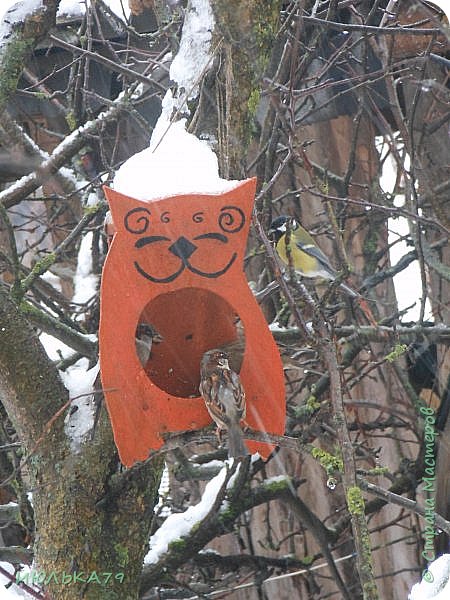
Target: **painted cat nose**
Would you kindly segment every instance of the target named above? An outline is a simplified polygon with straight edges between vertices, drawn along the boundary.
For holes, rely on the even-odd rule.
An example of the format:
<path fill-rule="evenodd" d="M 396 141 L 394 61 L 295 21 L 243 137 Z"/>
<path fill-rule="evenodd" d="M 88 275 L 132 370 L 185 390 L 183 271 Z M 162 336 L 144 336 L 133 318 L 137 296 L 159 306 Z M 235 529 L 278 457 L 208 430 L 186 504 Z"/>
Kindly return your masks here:
<path fill-rule="evenodd" d="M 176 256 L 181 259 L 189 259 L 194 252 L 198 247 L 196 246 L 183 236 L 181 236 L 167 249 Z"/>

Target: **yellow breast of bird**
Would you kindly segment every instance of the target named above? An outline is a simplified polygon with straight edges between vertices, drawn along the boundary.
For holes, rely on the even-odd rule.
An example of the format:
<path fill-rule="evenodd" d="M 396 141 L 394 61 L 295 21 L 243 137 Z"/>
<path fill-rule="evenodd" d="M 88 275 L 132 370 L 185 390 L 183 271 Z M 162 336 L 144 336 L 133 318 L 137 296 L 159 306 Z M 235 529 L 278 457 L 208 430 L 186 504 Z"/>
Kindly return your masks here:
<path fill-rule="evenodd" d="M 278 241 L 276 248 L 281 259 L 287 266 L 289 262 L 287 247 L 289 249 L 291 264 L 295 270 L 303 274 L 315 273 L 317 269 L 317 259 L 300 250 L 292 239 L 288 246 L 284 237 Z"/>

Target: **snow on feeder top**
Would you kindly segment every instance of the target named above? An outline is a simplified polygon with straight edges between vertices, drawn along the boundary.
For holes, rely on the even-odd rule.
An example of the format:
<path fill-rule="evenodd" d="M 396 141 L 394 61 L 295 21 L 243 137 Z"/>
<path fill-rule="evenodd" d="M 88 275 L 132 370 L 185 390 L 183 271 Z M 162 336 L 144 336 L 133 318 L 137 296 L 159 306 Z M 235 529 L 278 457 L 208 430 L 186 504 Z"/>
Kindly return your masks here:
<path fill-rule="evenodd" d="M 279 354 L 263 315 L 248 286 L 243 270 L 243 260 L 249 229 L 256 184 L 254 178 L 243 182 L 221 180 L 218 176 L 217 159 L 206 143 L 187 133 L 181 121 L 169 127 L 161 141 L 131 158 L 118 172 L 112 189 L 104 188 L 112 214 L 115 232 L 104 266 L 101 291 L 100 350 L 101 377 L 116 442 L 122 462 L 127 466 L 148 457 L 149 453 L 163 444 L 163 433 L 193 429 L 208 425 L 211 421 L 198 390 L 201 358 L 205 351 L 222 346 L 236 339 L 242 326 L 245 336 L 245 349 L 240 374 L 247 396 L 247 422 L 254 429 L 279 434 L 284 433 L 285 411 L 283 370 Z M 159 334 L 159 343 L 154 343 L 149 359 L 142 366 L 136 350 L 135 335 L 138 324 L 147 323 Z M 249 442 L 249 448 L 265 457 L 270 451 L 270 445 Z"/>

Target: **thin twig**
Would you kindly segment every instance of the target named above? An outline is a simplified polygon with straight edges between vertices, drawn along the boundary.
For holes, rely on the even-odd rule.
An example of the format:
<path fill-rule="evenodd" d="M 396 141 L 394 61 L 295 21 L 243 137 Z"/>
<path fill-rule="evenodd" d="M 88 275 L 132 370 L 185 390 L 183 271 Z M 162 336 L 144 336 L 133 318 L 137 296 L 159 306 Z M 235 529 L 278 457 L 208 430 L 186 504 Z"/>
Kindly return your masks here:
<path fill-rule="evenodd" d="M 369 493 L 385 500 L 390 503 L 400 506 L 414 513 L 423 517 L 429 515 L 429 511 L 414 501 L 382 488 L 372 483 L 368 482 L 361 477 L 358 477 L 358 482 L 361 487 Z M 450 522 L 437 513 L 433 513 L 436 526 L 449 535 L 450 535 Z"/>

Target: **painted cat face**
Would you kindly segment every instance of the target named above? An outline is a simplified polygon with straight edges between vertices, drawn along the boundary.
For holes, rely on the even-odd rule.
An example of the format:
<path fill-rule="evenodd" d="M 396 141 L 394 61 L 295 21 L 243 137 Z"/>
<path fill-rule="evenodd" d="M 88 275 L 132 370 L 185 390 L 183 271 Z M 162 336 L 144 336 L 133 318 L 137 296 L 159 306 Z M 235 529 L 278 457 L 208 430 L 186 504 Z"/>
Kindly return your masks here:
<path fill-rule="evenodd" d="M 250 213 L 248 206 L 242 206 L 242 198 L 233 198 L 233 191 L 223 196 L 199 196 L 195 203 L 190 198 L 180 197 L 149 203 L 140 202 L 115 193 L 110 201 L 113 218 L 117 231 L 111 253 L 116 252 L 115 246 L 120 246 L 120 253 L 128 255 L 133 273 L 137 278 L 141 277 L 154 284 L 167 284 L 184 285 L 195 282 L 198 277 L 202 280 L 215 280 L 225 275 L 234 267 L 242 268 L 241 263 L 248 230 Z"/>

